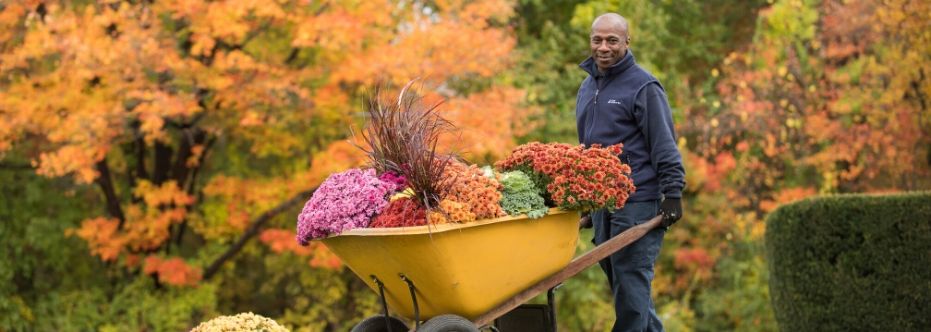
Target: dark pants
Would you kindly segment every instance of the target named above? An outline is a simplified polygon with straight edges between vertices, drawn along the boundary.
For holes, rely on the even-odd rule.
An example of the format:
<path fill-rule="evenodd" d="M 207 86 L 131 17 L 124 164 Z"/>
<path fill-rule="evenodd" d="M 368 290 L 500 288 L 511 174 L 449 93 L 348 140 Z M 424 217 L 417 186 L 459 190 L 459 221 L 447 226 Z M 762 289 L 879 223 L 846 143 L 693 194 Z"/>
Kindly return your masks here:
<path fill-rule="evenodd" d="M 656 314 L 651 294 L 651 282 L 654 276 L 654 264 L 659 252 L 666 229 L 659 227 L 652 230 L 637 241 L 599 262 L 606 274 L 613 293 L 616 316 L 616 320 L 612 332 L 655 331 L 663 331 L 662 324 Z M 598 245 L 633 226 L 645 222 L 659 214 L 660 200 L 641 202 L 627 202 L 624 208 L 611 213 L 603 210 L 592 212 L 592 218 L 595 234 L 593 242 Z"/>

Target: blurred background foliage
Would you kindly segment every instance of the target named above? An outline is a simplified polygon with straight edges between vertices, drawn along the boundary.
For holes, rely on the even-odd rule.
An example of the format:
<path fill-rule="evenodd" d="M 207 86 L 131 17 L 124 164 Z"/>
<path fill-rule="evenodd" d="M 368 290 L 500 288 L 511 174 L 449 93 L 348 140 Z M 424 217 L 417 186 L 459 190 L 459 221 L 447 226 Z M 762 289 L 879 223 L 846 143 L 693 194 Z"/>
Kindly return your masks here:
<path fill-rule="evenodd" d="M 588 55 L 587 34 L 592 19 L 607 10 L 623 14 L 631 21 L 632 49 L 639 63 L 659 77 L 670 97 L 687 171 L 686 217 L 668 231 L 653 283 L 657 309 L 669 331 L 776 331 L 763 253 L 764 218 L 780 204 L 823 193 L 906 191 L 931 188 L 931 33 L 931 4 L 916 0 L 856 1 L 771 0 L 767 1 L 544 1 L 540 0 L 424 1 L 62 1 L 16 0 L 0 3 L 0 273 L 0 330 L 174 331 L 187 329 L 218 315 L 252 311 L 298 331 L 342 331 L 379 309 L 374 294 L 322 246 L 299 247 L 294 239 L 295 216 L 313 188 L 330 173 L 364 162 L 351 143 L 349 128 L 361 124 L 362 96 L 378 84 L 400 84 L 420 77 L 422 96 L 429 101 L 445 100 L 442 113 L 460 128 L 444 145 L 483 165 L 501 157 L 517 144 L 532 141 L 576 142 L 574 116 L 575 94 L 585 74 L 576 66 Z M 561 331 L 604 331 L 611 325 L 613 314 L 605 279 L 595 266 L 565 283 L 557 294 Z M 578 250 L 590 248 L 590 232 L 583 232 Z"/>

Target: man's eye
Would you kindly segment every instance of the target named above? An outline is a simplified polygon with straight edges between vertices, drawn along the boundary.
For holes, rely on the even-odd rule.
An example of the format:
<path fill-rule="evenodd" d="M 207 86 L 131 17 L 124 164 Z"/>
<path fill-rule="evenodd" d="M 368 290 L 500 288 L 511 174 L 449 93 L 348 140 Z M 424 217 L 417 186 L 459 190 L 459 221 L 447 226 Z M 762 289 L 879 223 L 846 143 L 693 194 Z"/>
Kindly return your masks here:
<path fill-rule="evenodd" d="M 619 39 L 615 39 L 611 38 L 613 39 L 608 39 L 608 43 L 611 45 L 616 45 L 620 43 L 620 41 Z"/>

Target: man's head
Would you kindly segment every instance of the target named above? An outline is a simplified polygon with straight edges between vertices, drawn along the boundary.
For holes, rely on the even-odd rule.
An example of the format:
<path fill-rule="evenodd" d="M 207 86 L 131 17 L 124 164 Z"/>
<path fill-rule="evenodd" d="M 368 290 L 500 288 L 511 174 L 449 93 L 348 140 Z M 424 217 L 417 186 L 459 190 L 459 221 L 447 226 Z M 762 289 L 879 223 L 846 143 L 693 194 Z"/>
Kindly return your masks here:
<path fill-rule="evenodd" d="M 629 28 L 627 20 L 619 14 L 613 13 L 608 13 L 600 16 L 595 19 L 592 25 L 590 39 L 591 55 L 599 69 L 603 71 L 620 61 L 626 54 L 629 44 Z"/>

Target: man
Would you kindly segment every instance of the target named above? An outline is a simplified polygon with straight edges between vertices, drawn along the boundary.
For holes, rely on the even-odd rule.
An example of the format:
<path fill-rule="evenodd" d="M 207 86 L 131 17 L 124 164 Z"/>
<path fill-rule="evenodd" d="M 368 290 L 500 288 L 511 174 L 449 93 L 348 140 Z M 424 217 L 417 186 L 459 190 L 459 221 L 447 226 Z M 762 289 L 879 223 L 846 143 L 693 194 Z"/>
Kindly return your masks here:
<path fill-rule="evenodd" d="M 662 331 L 663 327 L 656 314 L 651 296 L 653 269 L 666 229 L 682 216 L 681 194 L 685 184 L 681 156 L 677 147 L 671 112 L 664 90 L 656 78 L 636 64 L 633 54 L 629 49 L 630 35 L 627 21 L 621 15 L 610 13 L 599 16 L 593 23 L 590 38 L 591 56 L 579 66 L 590 74 L 582 83 L 578 93 L 576 113 L 579 142 L 586 145 L 599 144 L 605 146 L 622 143 L 623 151 L 619 158 L 631 167 L 636 192 L 630 196 L 624 208 L 611 213 L 601 210 L 584 217 L 579 223 L 593 224 L 595 231 L 594 243 L 598 245 L 633 226 L 661 214 L 664 218 L 663 225 L 647 233 L 644 237 L 600 262 L 611 286 L 615 303 L 616 321 L 612 331 Z"/>

